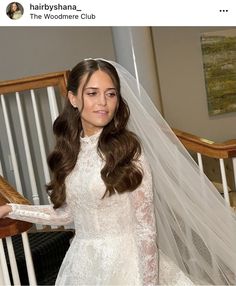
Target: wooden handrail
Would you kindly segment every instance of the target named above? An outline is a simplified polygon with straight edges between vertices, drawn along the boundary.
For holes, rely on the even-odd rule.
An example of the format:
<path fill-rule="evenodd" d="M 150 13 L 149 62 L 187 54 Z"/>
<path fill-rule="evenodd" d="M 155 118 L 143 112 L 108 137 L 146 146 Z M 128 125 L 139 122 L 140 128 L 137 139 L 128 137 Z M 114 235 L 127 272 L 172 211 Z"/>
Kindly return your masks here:
<path fill-rule="evenodd" d="M 0 205 L 4 205 L 7 203 L 9 203 L 30 204 L 30 202 L 18 193 L 0 174 Z M 13 220 L 9 218 L 3 218 L 5 219 L 0 219 L 0 238 L 2 238 L 19 234 L 31 228 L 32 224 L 30 223 L 17 220 Z"/>
<path fill-rule="evenodd" d="M 13 92 L 18 92 L 31 89 L 41 88 L 49 86 L 59 86 L 61 95 L 66 95 L 66 88 L 68 75 L 69 71 L 61 71 L 63 72 L 58 72 L 43 74 L 44 75 L 26 77 L 21 79 L 5 81 L 0 81 L 0 94 L 12 93 Z"/>
<path fill-rule="evenodd" d="M 209 157 L 215 158 L 219 159 L 220 158 L 224 158 L 222 159 L 236 157 L 236 139 L 227 141 L 222 143 L 216 143 L 212 141 L 181 131 L 177 129 L 172 129 L 176 135 L 185 147 L 187 150 L 200 153 Z"/>

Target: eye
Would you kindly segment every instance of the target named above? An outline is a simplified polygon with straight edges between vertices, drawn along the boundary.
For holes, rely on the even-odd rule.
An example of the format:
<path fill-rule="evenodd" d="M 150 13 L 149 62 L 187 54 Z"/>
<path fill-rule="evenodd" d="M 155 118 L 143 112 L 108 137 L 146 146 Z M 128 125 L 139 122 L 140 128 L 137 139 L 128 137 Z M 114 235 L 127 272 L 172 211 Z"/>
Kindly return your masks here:
<path fill-rule="evenodd" d="M 87 95 L 92 96 L 94 96 L 98 93 L 96 92 L 88 92 Z"/>
<path fill-rule="evenodd" d="M 114 97 L 118 94 L 117 93 L 113 91 L 111 92 L 106 93 L 106 96 L 110 97 Z"/>

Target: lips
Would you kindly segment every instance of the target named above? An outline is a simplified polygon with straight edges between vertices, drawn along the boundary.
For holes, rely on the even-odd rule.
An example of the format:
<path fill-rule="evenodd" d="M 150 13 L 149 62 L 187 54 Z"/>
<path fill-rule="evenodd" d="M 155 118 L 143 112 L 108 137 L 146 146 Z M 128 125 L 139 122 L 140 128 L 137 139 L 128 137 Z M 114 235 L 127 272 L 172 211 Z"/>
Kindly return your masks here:
<path fill-rule="evenodd" d="M 97 110 L 99 111 L 95 111 L 95 113 L 100 114 L 108 114 L 108 111 L 102 110 Z"/>

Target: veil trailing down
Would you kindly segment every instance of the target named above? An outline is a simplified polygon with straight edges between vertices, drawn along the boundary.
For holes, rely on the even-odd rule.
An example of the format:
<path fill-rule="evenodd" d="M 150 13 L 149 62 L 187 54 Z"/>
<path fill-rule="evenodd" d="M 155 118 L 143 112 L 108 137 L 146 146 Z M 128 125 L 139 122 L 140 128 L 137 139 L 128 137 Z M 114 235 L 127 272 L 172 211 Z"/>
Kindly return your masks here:
<path fill-rule="evenodd" d="M 144 89 L 130 73 L 117 63 L 108 61 L 115 67 L 119 75 L 121 83 L 121 95 L 127 102 L 130 109 L 129 129 L 137 134 L 141 140 L 146 157 L 151 167 L 153 178 L 155 211 L 157 230 L 157 244 L 160 251 L 166 255 L 196 284 L 231 285 L 236 283 L 236 216 L 227 205 L 213 185 L 203 173 L 157 110 Z"/>

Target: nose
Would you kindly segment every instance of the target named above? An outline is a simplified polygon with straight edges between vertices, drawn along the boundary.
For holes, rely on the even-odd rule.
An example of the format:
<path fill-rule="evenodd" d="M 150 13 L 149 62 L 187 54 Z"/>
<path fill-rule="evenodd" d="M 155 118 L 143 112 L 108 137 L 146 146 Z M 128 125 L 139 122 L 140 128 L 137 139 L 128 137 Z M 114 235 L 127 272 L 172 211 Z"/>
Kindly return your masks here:
<path fill-rule="evenodd" d="M 98 104 L 104 106 L 106 106 L 107 102 L 107 98 L 106 98 L 105 94 L 101 93 L 99 97 L 99 99 Z"/>

